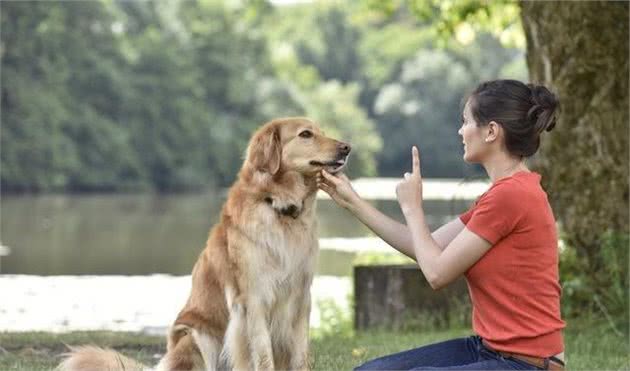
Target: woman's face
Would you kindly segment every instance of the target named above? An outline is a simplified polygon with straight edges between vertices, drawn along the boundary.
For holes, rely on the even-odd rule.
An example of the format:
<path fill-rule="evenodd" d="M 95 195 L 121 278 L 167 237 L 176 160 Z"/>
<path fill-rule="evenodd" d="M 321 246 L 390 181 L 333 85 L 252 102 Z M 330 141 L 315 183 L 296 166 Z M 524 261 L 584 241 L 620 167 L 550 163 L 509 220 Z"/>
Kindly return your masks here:
<path fill-rule="evenodd" d="M 464 153 L 463 160 L 469 163 L 478 163 L 482 161 L 488 149 L 485 142 L 485 131 L 483 127 L 477 125 L 470 111 L 470 102 L 468 101 L 465 106 L 462 115 L 462 125 L 458 132 L 458 134 L 462 136 L 464 147 Z"/>

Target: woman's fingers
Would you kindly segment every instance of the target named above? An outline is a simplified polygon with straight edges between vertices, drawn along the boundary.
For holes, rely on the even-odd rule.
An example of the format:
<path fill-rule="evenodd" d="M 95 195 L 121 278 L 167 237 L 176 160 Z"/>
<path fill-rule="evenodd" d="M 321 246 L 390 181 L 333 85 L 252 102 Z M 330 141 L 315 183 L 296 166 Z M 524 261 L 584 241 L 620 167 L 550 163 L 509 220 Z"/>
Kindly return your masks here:
<path fill-rule="evenodd" d="M 331 196 L 334 194 L 335 190 L 328 185 L 323 183 L 318 187 L 330 196 Z"/>
<path fill-rule="evenodd" d="M 316 179 L 316 181 L 317 187 L 321 188 L 324 187 L 331 188 L 330 182 L 319 174 L 317 174 Z"/>
<path fill-rule="evenodd" d="M 416 146 L 412 146 L 412 170 L 413 174 L 419 176 L 421 175 L 420 168 L 419 152 Z"/>
<path fill-rule="evenodd" d="M 321 173 L 324 178 L 331 183 L 335 185 L 337 185 L 341 183 L 341 180 L 335 176 L 326 172 L 325 170 L 322 170 Z"/>
<path fill-rule="evenodd" d="M 322 177 L 320 177 L 316 179 L 317 186 L 319 187 L 323 185 L 330 187 L 335 187 L 331 182 L 326 179 Z"/>

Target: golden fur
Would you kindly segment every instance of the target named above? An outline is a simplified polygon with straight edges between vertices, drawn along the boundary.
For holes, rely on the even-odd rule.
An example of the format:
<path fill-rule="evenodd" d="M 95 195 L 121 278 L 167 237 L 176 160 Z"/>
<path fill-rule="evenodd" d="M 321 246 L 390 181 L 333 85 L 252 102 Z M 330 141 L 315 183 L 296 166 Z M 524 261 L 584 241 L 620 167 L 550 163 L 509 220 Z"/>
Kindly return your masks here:
<path fill-rule="evenodd" d="M 220 221 L 210 232 L 209 238 L 192 271 L 192 288 L 188 301 L 177 317 L 168 335 L 167 352 L 158 365 L 158 370 L 223 369 L 308 369 L 308 337 L 310 306 L 310 288 L 315 268 L 318 249 L 315 214 L 316 175 L 323 167 L 330 171 L 339 171 L 351 149 L 349 145 L 324 136 L 315 123 L 303 118 L 286 118 L 268 122 L 254 134 L 249 144 L 245 161 L 223 207 Z M 109 365 L 123 365 L 128 369 L 136 369 L 142 366 L 109 350 L 91 347 L 74 349 L 60 366 L 62 370 L 109 369 Z"/>

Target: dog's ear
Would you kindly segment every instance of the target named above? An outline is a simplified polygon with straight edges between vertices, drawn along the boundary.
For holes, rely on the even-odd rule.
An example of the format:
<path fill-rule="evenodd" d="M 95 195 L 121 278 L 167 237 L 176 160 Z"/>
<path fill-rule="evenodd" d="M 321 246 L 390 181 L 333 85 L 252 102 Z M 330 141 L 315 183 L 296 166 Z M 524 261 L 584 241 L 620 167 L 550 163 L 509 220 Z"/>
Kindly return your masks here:
<path fill-rule="evenodd" d="M 282 145 L 280 137 L 279 128 L 274 125 L 265 128 L 257 133 L 251 140 L 248 150 L 247 160 L 252 167 L 257 170 L 267 172 L 273 175 L 279 171 L 282 157 Z"/>

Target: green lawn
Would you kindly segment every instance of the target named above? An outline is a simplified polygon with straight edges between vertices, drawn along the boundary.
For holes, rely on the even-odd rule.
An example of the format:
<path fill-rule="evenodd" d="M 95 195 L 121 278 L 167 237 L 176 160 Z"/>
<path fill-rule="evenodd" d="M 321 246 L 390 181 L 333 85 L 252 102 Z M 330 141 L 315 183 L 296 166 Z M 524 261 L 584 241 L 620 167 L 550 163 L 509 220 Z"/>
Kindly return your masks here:
<path fill-rule="evenodd" d="M 58 363 L 59 355 L 65 351 L 65 344 L 93 344 L 111 347 L 153 366 L 164 351 L 163 338 L 130 333 L 110 332 L 77 332 L 67 334 L 35 333 L 0 333 L 0 370 L 39 370 L 52 368 Z M 411 333 L 369 332 L 350 335 L 326 335 L 312 339 L 312 362 L 314 370 L 348 370 L 370 358 L 422 345 L 455 337 L 466 336 L 471 333 L 467 330 L 449 330 Z M 604 324 L 569 326 L 565 334 L 567 348 L 566 352 L 570 370 L 630 370 L 630 353 L 628 339 L 616 335 Z"/>

